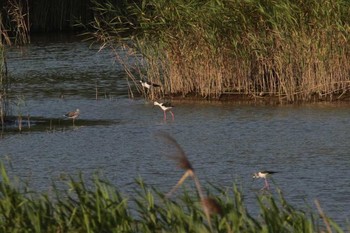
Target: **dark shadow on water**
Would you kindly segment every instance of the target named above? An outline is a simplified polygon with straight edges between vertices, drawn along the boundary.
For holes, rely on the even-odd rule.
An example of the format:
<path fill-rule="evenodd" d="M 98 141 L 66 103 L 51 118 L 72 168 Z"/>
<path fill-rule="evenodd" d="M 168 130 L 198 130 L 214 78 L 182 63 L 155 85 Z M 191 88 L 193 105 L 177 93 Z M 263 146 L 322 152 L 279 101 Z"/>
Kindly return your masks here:
<path fill-rule="evenodd" d="M 56 132 L 75 129 L 81 127 L 96 126 L 111 125 L 121 123 L 117 120 L 96 120 L 80 119 L 75 119 L 74 123 L 71 119 L 58 118 L 54 118 L 32 117 L 29 118 L 25 116 L 20 120 L 18 117 L 9 116 L 7 119 L 3 128 L 2 136 L 7 134 L 27 132 Z"/>

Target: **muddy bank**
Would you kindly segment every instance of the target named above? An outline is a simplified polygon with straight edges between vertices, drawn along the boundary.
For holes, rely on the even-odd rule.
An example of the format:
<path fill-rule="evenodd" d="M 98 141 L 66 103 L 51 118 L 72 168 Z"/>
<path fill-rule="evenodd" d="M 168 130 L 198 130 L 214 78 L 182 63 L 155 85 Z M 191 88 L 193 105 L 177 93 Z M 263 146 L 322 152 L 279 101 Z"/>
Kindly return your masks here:
<path fill-rule="evenodd" d="M 210 96 L 205 97 L 195 94 L 189 94 L 184 96 L 182 95 L 166 95 L 164 98 L 179 101 L 208 101 L 231 102 L 251 103 L 266 104 L 270 104 L 274 105 L 279 104 L 291 104 L 314 103 L 319 103 L 323 102 L 336 103 L 342 102 L 343 103 L 350 103 L 350 92 L 345 92 L 347 93 L 328 96 L 323 96 L 319 94 L 315 94 L 307 100 L 298 100 L 291 102 L 292 101 L 287 101 L 285 97 L 281 96 L 273 96 L 266 94 L 255 95 L 253 94 L 231 93 L 227 93 L 221 94 L 218 98 L 212 97 L 208 97 Z"/>

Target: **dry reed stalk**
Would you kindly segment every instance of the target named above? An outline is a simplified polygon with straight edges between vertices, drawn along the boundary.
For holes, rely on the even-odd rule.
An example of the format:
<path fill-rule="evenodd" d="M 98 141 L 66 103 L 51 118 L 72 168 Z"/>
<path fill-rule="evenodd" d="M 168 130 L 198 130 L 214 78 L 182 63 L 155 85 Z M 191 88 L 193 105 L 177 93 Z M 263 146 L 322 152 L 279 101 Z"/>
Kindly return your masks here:
<path fill-rule="evenodd" d="M 185 170 L 185 172 L 178 182 L 171 190 L 166 196 L 168 197 L 184 182 L 187 177 L 192 177 L 195 183 L 198 192 L 201 199 L 204 197 L 202 189 L 199 181 L 190 162 L 187 157 L 184 151 L 174 138 L 172 137 L 168 134 L 164 132 L 157 132 L 156 136 L 161 138 L 169 144 L 175 146 L 175 148 L 176 152 L 172 155 L 168 156 L 172 160 L 176 161 L 178 167 L 184 170 Z"/>
<path fill-rule="evenodd" d="M 98 100 L 98 80 L 96 80 L 95 83 L 95 100 Z"/>
<path fill-rule="evenodd" d="M 2 94 L 0 94 L 0 117 L 1 123 L 2 133 L 4 130 L 5 124 L 4 126 L 5 120 L 5 116 L 4 112 L 3 101 Z"/>
<path fill-rule="evenodd" d="M 330 224 L 320 205 L 321 204 L 317 201 L 319 200 L 316 200 L 314 201 L 317 209 L 320 215 L 324 222 L 327 229 L 327 231 L 328 233 L 332 233 L 332 228 L 331 230 Z"/>
<path fill-rule="evenodd" d="M 8 30 L 6 29 L 4 23 L 3 25 L 3 20 L 4 20 L 0 11 L 0 45 L 1 47 L 5 45 L 10 45 L 12 44 L 10 38 L 10 36 L 8 34 Z M 2 48 L 1 49 L 2 51 Z"/>
<path fill-rule="evenodd" d="M 197 176 L 196 175 L 192 166 L 185 153 L 181 147 L 173 137 L 172 137 L 168 134 L 164 132 L 159 132 L 155 135 L 159 137 L 160 137 L 168 143 L 174 146 L 175 146 L 176 152 L 174 155 L 168 156 L 171 159 L 177 162 L 178 167 L 184 170 L 185 170 L 185 174 L 182 177 L 177 184 L 167 196 L 170 196 L 172 192 L 174 192 L 184 181 L 188 176 L 192 177 L 194 181 L 199 195 L 202 200 L 204 196 L 202 189 L 199 181 Z"/>
<path fill-rule="evenodd" d="M 214 214 L 222 214 L 222 210 L 220 206 L 216 200 L 210 197 L 205 197 L 203 193 L 202 188 L 199 181 L 197 176 L 194 171 L 194 169 L 181 146 L 179 145 L 175 139 L 168 134 L 164 132 L 157 132 L 156 136 L 160 137 L 170 144 L 175 146 L 176 151 L 175 155 L 169 156 L 168 157 L 176 161 L 179 168 L 186 170 L 184 174 L 177 183 L 166 195 L 168 199 L 174 191 L 175 192 L 180 185 L 185 181 L 187 177 L 191 177 L 194 181 L 196 188 L 200 198 L 200 202 L 207 219 L 209 226 L 211 232 L 213 232 L 211 221 L 211 216 Z"/>
<path fill-rule="evenodd" d="M 194 94 L 207 98 L 218 98 L 224 93 L 237 92 L 257 96 L 261 93 L 266 93 L 270 96 L 278 96 L 281 101 L 293 102 L 299 100 L 309 100 L 315 92 L 320 93 L 326 97 L 330 97 L 338 91 L 348 89 L 340 84 L 349 81 L 349 54 L 350 48 L 347 42 L 350 36 L 348 12 L 344 11 L 348 3 L 340 1 L 324 5 L 316 1 L 311 1 L 306 4 L 283 2 L 229 3 L 221 4 L 205 4 L 177 2 L 148 1 L 146 5 L 153 7 L 147 8 L 144 4 L 131 6 L 125 11 L 133 16 L 119 15 L 113 18 L 121 20 L 112 24 L 122 25 L 120 32 L 111 28 L 107 20 L 99 22 L 95 36 L 99 41 L 103 36 L 109 43 L 125 41 L 145 58 L 146 76 L 149 80 L 161 81 L 164 86 L 164 92 L 171 95 L 181 95 Z M 122 34 L 130 29 L 134 30 L 126 38 Z M 315 9 L 311 14 L 307 9 Z M 103 23 L 107 24 L 106 28 L 101 27 Z M 105 9 L 102 13 L 109 12 Z"/>
<path fill-rule="evenodd" d="M 29 15 L 29 11 L 28 0 L 24 1 L 18 0 L 14 0 L 12 1 L 8 1 L 8 5 L 4 7 L 6 8 L 11 21 L 15 26 L 14 27 L 15 36 L 16 44 L 26 44 L 30 43 L 30 36 Z"/>
<path fill-rule="evenodd" d="M 3 24 L 2 21 L 2 16 L 0 12 L 0 116 L 1 120 L 2 130 L 3 132 L 5 125 L 5 120 L 8 110 L 8 106 L 9 102 L 7 96 L 8 91 L 9 87 L 9 77 L 7 73 L 7 67 L 5 49 L 5 45 L 11 45 L 11 41 L 6 29 L 5 29 Z"/>

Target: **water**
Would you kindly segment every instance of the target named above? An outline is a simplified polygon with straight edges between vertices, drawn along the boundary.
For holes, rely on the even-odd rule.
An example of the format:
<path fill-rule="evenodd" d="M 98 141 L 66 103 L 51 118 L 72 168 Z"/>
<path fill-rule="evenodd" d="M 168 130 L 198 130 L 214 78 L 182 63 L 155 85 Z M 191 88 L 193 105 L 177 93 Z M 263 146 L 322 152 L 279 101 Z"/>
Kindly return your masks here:
<path fill-rule="evenodd" d="M 4 135 L 0 142 L 0 155 L 2 160 L 10 160 L 13 166 L 11 173 L 29 182 L 31 187 L 44 191 L 50 190 L 52 180 L 59 181 L 63 174 L 75 175 L 81 172 L 87 177 L 100 170 L 106 178 L 116 185 L 122 192 L 129 193 L 134 187 L 134 179 L 141 176 L 147 184 L 153 185 L 167 193 L 183 174 L 166 155 L 174 152 L 174 147 L 164 143 L 163 139 L 155 137 L 155 132 L 166 131 L 175 138 L 187 154 L 204 186 L 209 186 L 209 182 L 229 188 L 235 183 L 242 189 L 248 207 L 255 212 L 255 196 L 262 194 L 258 191 L 263 185 L 263 180 L 252 181 L 252 173 L 261 170 L 271 170 L 279 172 L 273 176 L 272 188 L 280 187 L 288 201 L 302 209 L 309 205 L 315 210 L 314 200 L 318 199 L 327 214 L 340 223 L 345 223 L 350 218 L 350 188 L 349 184 L 350 170 L 350 152 L 349 141 L 350 109 L 348 103 L 329 104 L 325 103 L 281 106 L 265 106 L 252 104 L 232 103 L 176 101 L 174 109 L 175 121 L 171 121 L 171 115 L 164 123 L 162 110 L 141 98 L 129 99 L 125 75 L 111 53 L 107 51 L 97 52 L 97 48 L 88 49 L 88 44 L 73 40 L 49 42 L 39 40 L 23 50 L 13 49 L 9 50 L 9 73 L 14 79 L 12 86 L 12 114 L 59 120 L 61 125 L 51 126 L 38 131 L 31 129 L 23 133 L 13 132 Z M 80 108 L 81 114 L 73 126 L 72 122 L 61 119 L 63 114 L 76 108 Z M 97 84 L 100 98 L 95 99 Z M 184 185 L 189 186 L 190 181 L 186 181 Z"/>

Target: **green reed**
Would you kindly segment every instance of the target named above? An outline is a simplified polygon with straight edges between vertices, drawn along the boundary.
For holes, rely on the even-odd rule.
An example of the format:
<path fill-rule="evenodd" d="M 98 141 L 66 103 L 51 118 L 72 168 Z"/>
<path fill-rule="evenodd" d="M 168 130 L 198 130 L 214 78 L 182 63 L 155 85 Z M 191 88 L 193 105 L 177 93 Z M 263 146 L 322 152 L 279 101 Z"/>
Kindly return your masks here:
<path fill-rule="evenodd" d="M 211 186 L 211 191 L 206 189 L 207 193 L 211 192 L 212 198 L 220 208 L 220 213 L 210 215 L 210 226 L 206 219 L 206 215 L 202 207 L 199 194 L 188 189 L 171 199 L 154 187 L 148 186 L 139 178 L 134 182 L 138 185 L 128 199 L 116 188 L 107 181 L 102 179 L 96 174 L 90 180 L 85 181 L 82 175 L 74 178 L 70 177 L 64 182 L 68 188 L 57 188 L 55 183 L 48 193 L 39 193 L 31 190 L 27 184 L 16 180 L 12 180 L 8 175 L 4 165 L 1 165 L 0 200 L 0 232 L 140 232 L 288 232 L 344 232 L 337 224 L 323 214 L 305 212 L 292 207 L 283 197 L 281 193 L 276 198 L 272 195 L 257 195 L 257 201 L 260 206 L 260 214 L 255 217 L 248 213 L 244 203 L 243 195 L 236 186 L 229 190 L 218 187 Z M 327 227 L 322 223 L 327 221 Z"/>
<path fill-rule="evenodd" d="M 203 97 L 217 98 L 226 93 L 240 93 L 258 97 L 267 95 L 276 96 L 281 100 L 291 101 L 317 99 L 335 99 L 344 97 L 349 88 L 350 78 L 348 74 L 350 69 L 349 58 L 350 21 L 349 12 L 350 2 L 343 0 L 330 1 L 326 0 L 319 1 L 313 0 L 304 1 L 284 0 L 234 1 L 222 0 L 214 1 L 154 0 L 125 3 L 125 7 L 121 8 L 109 2 L 94 1 L 95 20 L 89 25 L 93 30 L 92 37 L 104 44 L 116 48 L 121 45 L 132 49 L 144 57 L 146 70 L 140 74 L 157 83 L 162 83 L 167 94 L 176 95 L 196 94 Z"/>

